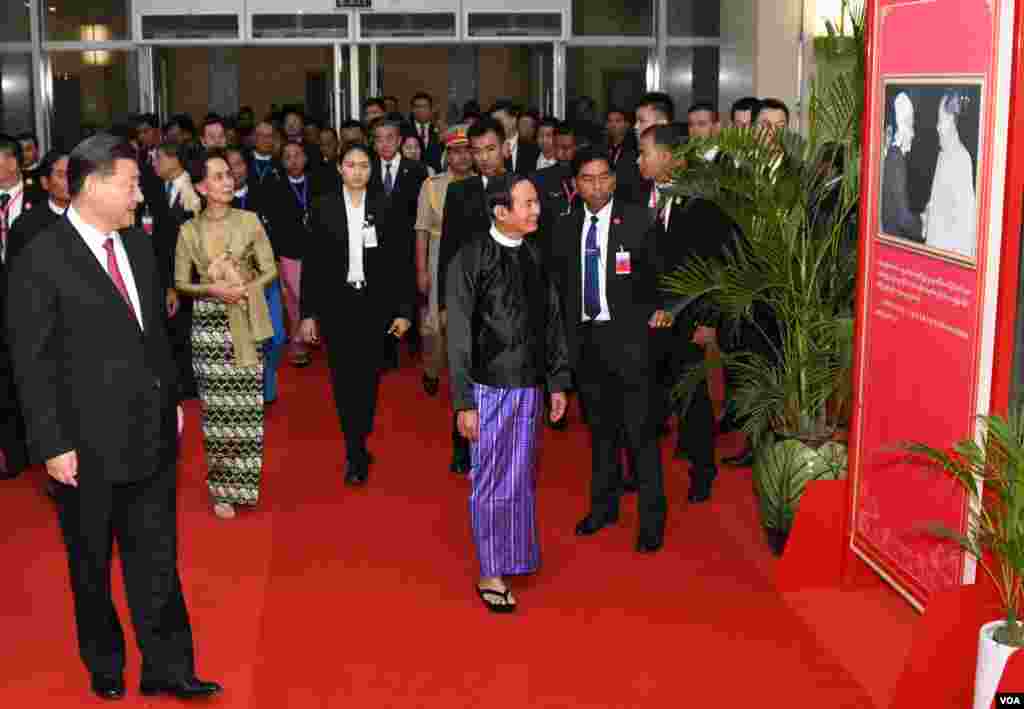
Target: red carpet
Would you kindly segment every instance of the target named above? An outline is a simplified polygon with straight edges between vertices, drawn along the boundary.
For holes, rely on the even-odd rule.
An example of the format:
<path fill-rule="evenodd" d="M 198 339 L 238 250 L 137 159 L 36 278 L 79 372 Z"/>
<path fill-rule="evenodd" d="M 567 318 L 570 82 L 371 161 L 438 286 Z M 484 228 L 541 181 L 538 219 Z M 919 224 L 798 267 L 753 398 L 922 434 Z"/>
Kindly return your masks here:
<path fill-rule="evenodd" d="M 823 633 L 811 616 L 847 613 L 840 594 L 793 603 L 772 587 L 773 560 L 760 536 L 748 472 L 723 467 L 711 505 L 687 506 L 685 465 L 665 457 L 670 513 L 665 550 L 651 558 L 635 554 L 636 500 L 628 497 L 619 526 L 582 541 L 573 535 L 574 523 L 585 513 L 589 462 L 588 437 L 577 416 L 564 434 L 546 430 L 538 481 L 543 564 L 538 576 L 515 583 L 521 613 L 503 617 L 488 615 L 473 592 L 476 569 L 467 520 L 467 482 L 447 472 L 450 418 L 445 398 L 426 398 L 412 366 L 387 375 L 382 382 L 380 412 L 371 446 L 376 458 L 367 488 L 353 491 L 341 483 L 343 452 L 321 354 L 308 370 L 282 369 L 282 394 L 268 415 L 263 497 L 259 507 L 227 522 L 214 518 L 207 500 L 196 406 L 190 406 L 180 477 L 181 568 L 195 631 L 200 676 L 222 681 L 228 690 L 216 705 L 249 709 L 327 707 L 435 709 L 561 707 L 883 707 L 877 682 L 887 683 L 900 653 L 887 648 L 887 671 L 873 669 L 867 653 L 833 649 L 832 644 L 877 645 L 882 628 L 860 628 L 847 616 L 836 634 Z M 0 511 L 7 530 L 0 549 L 10 573 L 0 588 L 0 666 L 4 667 L 0 706 L 74 707 L 95 704 L 76 654 L 65 561 L 51 505 L 42 494 L 39 470 L 1 484 Z M 142 700 L 136 689 L 139 657 L 131 644 L 126 706 L 156 705 L 169 700 Z M 914 614 L 895 610 L 902 623 Z"/>

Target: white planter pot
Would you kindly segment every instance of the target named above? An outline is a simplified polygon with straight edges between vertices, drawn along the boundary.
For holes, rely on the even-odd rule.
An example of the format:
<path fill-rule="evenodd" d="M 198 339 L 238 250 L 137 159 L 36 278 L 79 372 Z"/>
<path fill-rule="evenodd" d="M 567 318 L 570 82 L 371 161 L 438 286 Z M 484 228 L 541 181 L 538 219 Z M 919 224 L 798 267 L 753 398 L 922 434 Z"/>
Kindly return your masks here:
<path fill-rule="evenodd" d="M 982 626 L 979 633 L 979 643 L 975 679 L 973 709 L 990 709 L 1001 678 L 1008 660 L 1019 648 L 1006 645 L 996 642 L 993 636 L 997 628 L 1005 624 L 1005 620 L 997 620 L 986 623 Z"/>

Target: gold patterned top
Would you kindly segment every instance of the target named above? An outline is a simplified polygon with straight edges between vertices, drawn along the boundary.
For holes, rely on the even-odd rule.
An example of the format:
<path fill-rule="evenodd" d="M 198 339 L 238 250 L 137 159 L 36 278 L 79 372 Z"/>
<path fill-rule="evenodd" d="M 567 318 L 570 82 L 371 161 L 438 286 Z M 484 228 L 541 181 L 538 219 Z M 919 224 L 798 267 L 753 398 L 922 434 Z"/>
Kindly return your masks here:
<path fill-rule="evenodd" d="M 245 286 L 248 294 L 237 303 L 225 304 L 234 347 L 236 364 L 240 366 L 256 366 L 260 361 L 259 344 L 273 336 L 273 327 L 263 290 L 278 276 L 272 246 L 256 213 L 231 208 L 223 218 L 211 219 L 205 211 L 182 225 L 176 247 L 175 288 L 181 293 L 198 298 L 212 298 L 210 287 L 215 284 Z M 192 281 L 193 265 L 200 276 L 198 283 Z"/>

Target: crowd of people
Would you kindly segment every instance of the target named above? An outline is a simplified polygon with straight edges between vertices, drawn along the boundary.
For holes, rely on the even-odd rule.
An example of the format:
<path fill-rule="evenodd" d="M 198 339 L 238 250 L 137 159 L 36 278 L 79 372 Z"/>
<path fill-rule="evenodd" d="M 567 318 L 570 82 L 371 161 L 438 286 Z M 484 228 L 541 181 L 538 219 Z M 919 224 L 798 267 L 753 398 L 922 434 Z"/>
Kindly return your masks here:
<path fill-rule="evenodd" d="M 488 610 L 506 614 L 518 608 L 507 577 L 534 572 L 540 565 L 534 483 L 539 425 L 564 429 L 572 391 L 591 434 L 591 482 L 587 510 L 574 529 L 586 537 L 618 522 L 621 496 L 638 493 L 637 552 L 656 553 L 663 545 L 667 506 L 659 442 L 674 414 L 669 385 L 717 339 L 713 325 L 685 315 L 659 287 L 659 278 L 695 257 L 717 259 L 740 234 L 715 204 L 674 196 L 668 189 L 680 160 L 677 149 L 689 136 L 714 137 L 722 123 L 713 104 L 695 103 L 678 122 L 673 100 L 663 93 L 646 93 L 635 106 L 611 108 L 600 126 L 590 113 L 565 122 L 504 100 L 483 111 L 473 102 L 448 126 L 439 125 L 432 96 L 419 92 L 402 115 L 388 98 L 366 100 L 363 121 L 345 121 L 336 132 L 290 108 L 258 121 L 248 108 L 230 119 L 211 113 L 197 126 L 185 115 L 161 124 L 150 114 L 41 157 L 34 136 L 0 137 L 0 231 L 5 326 L 1 365 L 0 474 L 12 478 L 31 462 L 44 463 L 67 547 L 81 655 L 99 697 L 123 697 L 124 638 L 110 599 L 111 540 L 119 541 L 129 601 L 144 659 L 142 691 L 189 698 L 219 693 L 220 685 L 196 679 L 190 627 L 177 569 L 174 499 L 176 443 L 182 424 L 181 400 L 199 397 L 211 506 L 225 520 L 260 502 L 265 410 L 277 400 L 276 376 L 282 361 L 301 368 L 325 356 L 346 453 L 343 475 L 346 485 L 366 485 L 374 460 L 370 450 L 381 372 L 398 367 L 405 346 L 420 366 L 422 391 L 435 398 L 447 367 L 452 405 L 437 412 L 452 419 L 451 473 L 470 477 L 469 519 L 479 563 L 478 595 Z M 707 388 L 700 388 L 678 426 L 677 456 L 689 459 L 689 503 L 707 502 L 717 474 L 713 442 L 719 426 Z M 782 101 L 745 98 L 732 105 L 730 124 L 770 132 L 787 127 L 790 112 Z"/>

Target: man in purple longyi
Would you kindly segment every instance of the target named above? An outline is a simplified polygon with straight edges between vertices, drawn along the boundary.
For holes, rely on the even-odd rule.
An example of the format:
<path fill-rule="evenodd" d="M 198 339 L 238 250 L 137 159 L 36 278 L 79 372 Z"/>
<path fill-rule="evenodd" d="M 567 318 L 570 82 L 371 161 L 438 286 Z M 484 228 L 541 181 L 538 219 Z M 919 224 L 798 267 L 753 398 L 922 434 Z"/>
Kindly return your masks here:
<path fill-rule="evenodd" d="M 535 471 L 537 448 L 537 421 L 542 410 L 543 385 L 551 392 L 550 420 L 557 421 L 564 415 L 570 377 L 566 339 L 557 293 L 535 245 L 523 239 L 536 230 L 540 209 L 537 193 L 530 180 L 519 176 L 492 177 L 487 186 L 487 206 L 493 222 L 489 231 L 474 235 L 457 253 L 447 270 L 448 347 L 452 396 L 460 433 L 471 442 L 471 523 L 481 571 L 477 591 L 485 606 L 493 612 L 506 613 L 516 610 L 516 602 L 503 577 L 535 572 L 540 560 L 535 510 Z"/>

